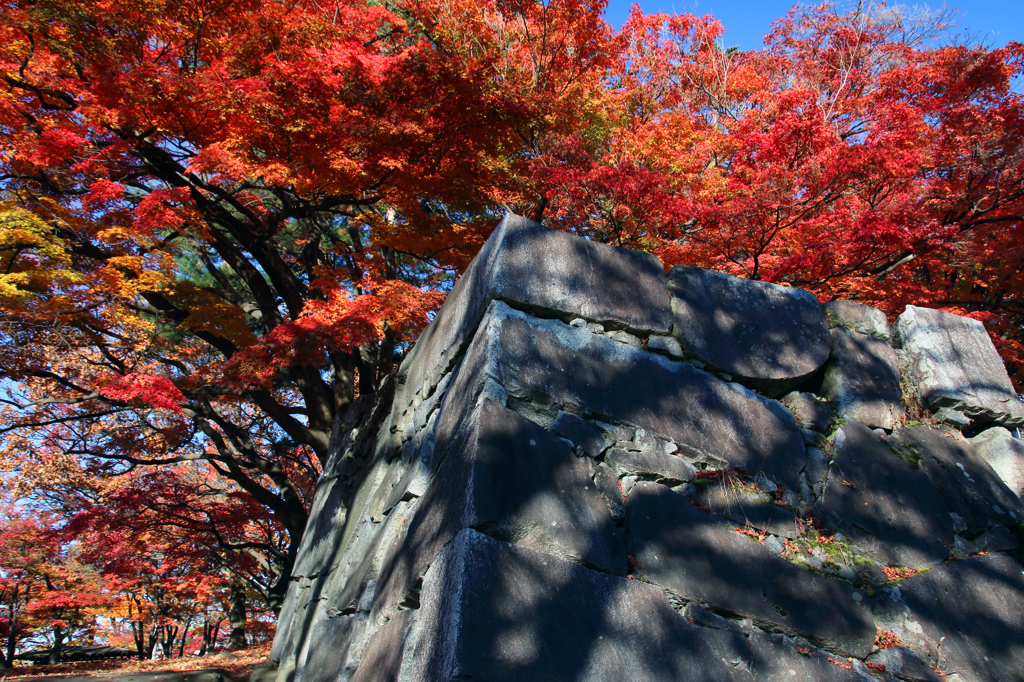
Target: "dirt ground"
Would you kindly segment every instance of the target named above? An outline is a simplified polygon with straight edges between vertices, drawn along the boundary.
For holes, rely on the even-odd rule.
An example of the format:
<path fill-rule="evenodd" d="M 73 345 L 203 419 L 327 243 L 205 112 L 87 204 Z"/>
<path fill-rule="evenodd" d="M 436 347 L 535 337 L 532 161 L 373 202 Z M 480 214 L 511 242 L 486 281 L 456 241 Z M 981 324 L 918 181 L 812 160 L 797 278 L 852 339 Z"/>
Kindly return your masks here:
<path fill-rule="evenodd" d="M 255 667 L 265 665 L 268 659 L 271 644 L 203 657 L 189 657 L 151 661 L 108 661 L 88 662 L 50 666 L 21 666 L 6 670 L 0 669 L 0 679 L 5 682 L 229 682 L 246 679 Z"/>

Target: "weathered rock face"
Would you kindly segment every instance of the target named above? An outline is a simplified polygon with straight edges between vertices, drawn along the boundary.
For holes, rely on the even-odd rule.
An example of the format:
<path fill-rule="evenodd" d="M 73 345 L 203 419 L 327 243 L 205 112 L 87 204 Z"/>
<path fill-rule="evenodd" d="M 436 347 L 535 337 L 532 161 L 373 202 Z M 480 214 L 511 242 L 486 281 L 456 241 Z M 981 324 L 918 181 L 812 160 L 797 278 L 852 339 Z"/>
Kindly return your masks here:
<path fill-rule="evenodd" d="M 775 396 L 783 393 L 820 368 L 829 355 L 829 335 L 821 308 L 814 296 L 805 291 L 735 277 L 690 266 L 676 266 L 669 272 L 668 285 L 672 295 L 674 334 L 680 341 L 687 356 L 696 358 L 715 370 L 729 374 L 739 382 Z"/>
<path fill-rule="evenodd" d="M 635 330 L 643 333 L 667 334 L 672 324 L 669 299 L 660 262 L 651 255 L 608 246 L 547 229 L 536 223 L 511 214 L 504 219 L 447 298 L 441 311 L 423 334 L 401 369 L 405 393 L 399 397 L 411 400 L 418 393 L 425 397 L 460 356 L 491 300 L 504 300 L 519 308 L 566 319 L 583 318 L 613 329 Z"/>
<path fill-rule="evenodd" d="M 611 574 L 625 574 L 626 561 L 620 533 L 615 529 L 608 509 L 585 469 L 564 443 L 533 422 L 488 400 L 483 400 L 472 416 L 469 436 L 453 442 L 401 541 L 394 544 L 383 565 L 374 602 L 374 612 L 390 617 L 414 589 L 443 546 L 449 543 L 462 528 L 471 527 L 527 547 L 537 548 Z"/>
<path fill-rule="evenodd" d="M 850 301 L 836 300 L 821 305 L 831 328 L 842 328 L 859 334 L 876 337 L 888 341 L 891 335 L 890 325 L 884 312 L 876 308 Z"/>
<path fill-rule="evenodd" d="M 652 256 L 598 245 L 509 216 L 495 232 L 401 367 L 393 399 L 385 395 L 357 439 L 336 442 L 318 489 L 271 653 L 279 682 L 418 682 L 743 680 L 867 681 L 885 665 L 884 680 L 940 679 L 933 669 L 962 671 L 960 679 L 1022 680 L 1024 589 L 1019 563 L 1000 552 L 1019 548 L 1021 447 L 1009 431 L 996 426 L 968 441 L 947 426 L 903 426 L 900 385 L 948 419 L 953 407 L 972 428 L 991 422 L 1013 423 L 1013 404 L 988 400 L 1006 373 L 993 357 L 956 353 L 962 318 L 938 316 L 931 327 L 919 323 L 931 310 L 900 319 L 904 361 L 896 363 L 884 314 L 856 303 L 832 302 L 822 309 L 809 293 L 682 267 L 666 276 Z M 935 389 L 934 357 L 942 357 L 943 376 L 990 377 L 982 382 Z M 911 648 L 874 650 L 877 626 L 894 633 Z"/>
<path fill-rule="evenodd" d="M 1004 554 L 996 553 L 951 563 L 909 578 L 886 590 L 875 607 L 876 622 L 884 629 L 894 633 L 914 650 L 922 660 L 942 672 L 955 672 L 964 682 L 986 682 L 996 680 L 1019 681 L 1024 679 L 1024 579 L 1021 566 Z"/>
<path fill-rule="evenodd" d="M 791 414 L 778 403 L 764 399 L 738 385 L 727 383 L 687 363 L 674 361 L 561 322 L 535 318 L 498 301 L 491 308 L 469 350 L 454 385 L 455 397 L 467 394 L 471 389 L 466 384 L 478 385 L 488 378 L 503 386 L 511 398 L 541 404 L 565 405 L 584 412 L 636 425 L 674 442 L 682 452 L 696 462 L 720 462 L 779 480 L 789 487 L 799 487 L 799 474 L 804 465 L 804 444 Z M 438 428 L 439 442 L 461 432 L 461 420 L 448 421 L 441 415 Z"/>
<path fill-rule="evenodd" d="M 996 350 L 982 324 L 978 321 L 935 310 L 907 306 L 907 310 L 898 319 L 895 326 L 897 340 L 909 356 L 922 401 L 930 409 L 946 408 L 960 413 L 980 424 L 993 423 L 1010 426 L 1024 426 L 1024 406 L 1014 391 Z"/>
<path fill-rule="evenodd" d="M 954 430 L 947 426 L 914 425 L 900 429 L 893 434 L 894 439 L 905 445 L 906 456 L 915 460 L 937 489 L 950 513 L 960 516 L 966 527 L 963 534 L 972 538 L 995 526 L 1016 526 L 1024 521 L 1024 503 L 1007 487 L 988 463 L 976 453 L 970 443 Z"/>
<path fill-rule="evenodd" d="M 993 469 L 1010 489 L 1020 498 L 1024 499 L 1024 441 L 1014 437 L 1006 428 L 995 427 L 985 431 L 970 440 L 976 451 Z"/>
<path fill-rule="evenodd" d="M 895 454 L 881 437 L 861 424 L 851 421 L 838 430 L 833 439 L 833 459 L 828 472 L 827 486 L 817 505 L 817 510 L 830 527 L 846 535 L 866 556 L 887 564 L 919 568 L 937 563 L 947 557 L 953 541 L 953 527 L 948 511 L 939 492 L 925 474 Z"/>
<path fill-rule="evenodd" d="M 894 349 L 883 339 L 837 328 L 833 330 L 831 361 L 825 373 L 820 395 L 834 402 L 840 416 L 845 419 L 854 419 L 867 426 L 892 430 L 905 415 L 899 383 L 900 379 L 898 358 Z"/>
<path fill-rule="evenodd" d="M 689 601 L 708 605 L 717 610 L 749 617 L 771 629 L 815 639 L 820 643 L 848 656 L 865 656 L 870 654 L 875 631 L 866 603 L 866 594 L 845 583 L 816 573 L 787 561 L 764 546 L 736 532 L 736 528 L 712 514 L 697 508 L 683 495 L 653 483 L 638 483 L 627 498 L 625 527 L 628 549 L 635 562 L 635 573 L 639 579 L 656 584 Z"/>
<path fill-rule="evenodd" d="M 818 657 L 802 657 L 791 642 L 759 632 L 748 638 L 729 630 L 693 625 L 673 610 L 661 587 L 601 574 L 538 552 L 503 543 L 465 529 L 432 567 L 424 580 L 425 597 L 419 616 L 420 632 L 410 680 L 505 680 L 686 681 L 762 679 L 852 680 L 861 678 Z"/>

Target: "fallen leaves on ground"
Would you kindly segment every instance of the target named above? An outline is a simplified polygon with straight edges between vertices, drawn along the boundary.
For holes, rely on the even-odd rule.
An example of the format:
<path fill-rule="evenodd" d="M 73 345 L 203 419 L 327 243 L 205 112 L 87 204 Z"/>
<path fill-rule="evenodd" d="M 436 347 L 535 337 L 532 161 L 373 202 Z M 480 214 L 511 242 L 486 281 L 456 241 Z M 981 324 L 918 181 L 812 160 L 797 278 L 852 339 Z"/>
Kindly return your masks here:
<path fill-rule="evenodd" d="M 179 658 L 149 661 L 130 660 L 126 661 L 110 660 L 39 666 L 32 665 L 0 670 L 0 679 L 15 681 L 20 678 L 31 678 L 72 675 L 93 675 L 97 677 L 110 673 L 117 674 L 167 671 L 172 672 L 187 672 L 214 668 L 226 671 L 236 680 L 244 679 L 256 665 L 267 662 L 272 644 L 267 643 L 231 652 L 220 652 L 216 654 L 202 657 L 190 656 Z"/>

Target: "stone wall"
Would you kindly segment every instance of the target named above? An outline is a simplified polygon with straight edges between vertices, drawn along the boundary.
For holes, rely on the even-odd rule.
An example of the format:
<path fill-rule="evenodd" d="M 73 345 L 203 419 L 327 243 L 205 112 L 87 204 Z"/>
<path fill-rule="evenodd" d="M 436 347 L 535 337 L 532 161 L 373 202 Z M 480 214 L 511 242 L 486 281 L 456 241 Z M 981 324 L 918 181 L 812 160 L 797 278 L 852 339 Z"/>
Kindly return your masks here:
<path fill-rule="evenodd" d="M 654 256 L 592 243 L 511 215 L 503 221 L 411 352 L 363 433 L 335 445 L 322 479 L 273 647 L 279 682 L 389 681 L 940 680 L 1024 680 L 1024 583 L 1019 546 L 1024 518 L 1024 448 L 1011 431 L 1024 423 L 1024 410 L 981 323 L 936 311 L 909 306 L 892 328 L 881 311 L 850 302 L 819 303 L 810 293 L 685 266 L 665 272 Z"/>

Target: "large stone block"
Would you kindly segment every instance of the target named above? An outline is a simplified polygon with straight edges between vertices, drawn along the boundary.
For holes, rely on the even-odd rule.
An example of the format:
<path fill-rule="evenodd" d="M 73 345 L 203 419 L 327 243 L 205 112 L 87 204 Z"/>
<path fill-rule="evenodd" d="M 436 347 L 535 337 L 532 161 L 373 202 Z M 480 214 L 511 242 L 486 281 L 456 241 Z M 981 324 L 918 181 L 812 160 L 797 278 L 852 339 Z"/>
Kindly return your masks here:
<path fill-rule="evenodd" d="M 468 434 L 450 449 L 409 523 L 407 533 L 396 541 L 381 571 L 373 612 L 389 615 L 415 592 L 418 582 L 441 548 L 463 528 L 473 527 L 515 543 L 561 556 L 612 573 L 624 573 L 626 565 L 624 547 L 604 501 L 583 465 L 565 443 L 540 426 L 507 409 L 485 399 L 474 413 Z"/>
<path fill-rule="evenodd" d="M 504 218 L 448 296 L 434 320 L 422 334 L 400 370 L 402 384 L 397 403 L 409 402 L 417 391 L 425 397 L 445 372 L 451 368 L 472 336 L 489 303 L 495 299 L 505 300 L 520 308 L 539 311 L 568 320 L 581 317 L 615 329 L 627 329 L 643 333 L 668 334 L 672 324 L 669 300 L 662 263 L 653 255 L 605 245 L 546 228 L 530 220 L 510 214 Z"/>
<path fill-rule="evenodd" d="M 312 598 L 313 591 L 306 580 L 292 580 L 290 584 L 288 594 L 279 617 L 279 624 L 269 658 L 279 666 L 278 682 L 291 682 L 295 681 L 297 661 L 310 635 L 310 629 L 318 614 L 320 601 Z"/>
<path fill-rule="evenodd" d="M 642 482 L 634 486 L 627 497 L 625 526 L 628 552 L 635 562 L 634 573 L 642 579 L 661 586 L 687 600 L 697 601 L 784 631 L 809 638 L 829 648 L 849 655 L 862 657 L 871 652 L 875 631 L 865 594 L 848 583 L 817 574 L 784 560 L 762 545 L 739 533 L 721 519 L 696 507 L 683 495 L 658 484 Z"/>
<path fill-rule="evenodd" d="M 900 429 L 893 434 L 893 439 L 907 445 L 907 454 L 917 460 L 942 497 L 948 510 L 962 518 L 968 528 L 961 534 L 971 538 L 994 526 L 1014 526 L 1024 521 L 1024 504 L 1003 482 L 984 459 L 977 454 L 972 446 L 959 432 L 944 426 L 916 425 Z"/>
<path fill-rule="evenodd" d="M 675 266 L 668 274 L 668 285 L 673 297 L 674 334 L 680 341 L 687 356 L 695 357 L 715 369 L 731 374 L 735 380 L 771 395 L 780 395 L 812 374 L 827 360 L 831 341 L 821 306 L 813 295 L 807 291 L 742 278 L 689 266 Z"/>
<path fill-rule="evenodd" d="M 681 457 L 655 452 L 637 452 L 629 451 L 618 448 L 611 448 L 605 454 L 605 463 L 625 474 L 636 474 L 642 477 L 651 477 L 670 483 L 679 483 L 693 480 L 695 475 L 695 467 Z"/>
<path fill-rule="evenodd" d="M 918 568 L 934 564 L 946 558 L 953 543 L 952 522 L 941 495 L 925 474 L 897 456 L 880 436 L 858 422 L 848 422 L 837 431 L 832 440 L 833 456 L 824 493 L 814 508 L 834 531 L 840 531 L 850 539 L 852 544 L 871 558 L 888 564 Z"/>
<path fill-rule="evenodd" d="M 1004 366 L 982 323 L 976 320 L 930 309 L 909 306 L 896 321 L 895 332 L 898 343 L 908 354 L 920 396 L 925 406 L 934 411 L 945 408 L 957 411 L 982 424 L 991 422 L 1008 426 L 1024 426 L 1024 407 L 1012 386 Z"/>
<path fill-rule="evenodd" d="M 510 395 L 563 405 L 574 404 L 593 415 L 610 421 L 631 423 L 676 442 L 681 453 L 695 460 L 713 460 L 776 480 L 796 490 L 805 460 L 804 443 L 790 410 L 736 385 L 726 383 L 688 364 L 671 360 L 553 320 L 540 320 L 496 302 L 481 326 L 446 399 L 437 423 L 437 445 L 458 439 L 465 429 L 457 407 L 489 378 L 504 386 Z"/>
<path fill-rule="evenodd" d="M 296 610 L 298 603 L 299 581 L 293 578 L 289 582 L 285 598 L 278 616 L 276 632 L 269 657 L 275 664 L 280 663 L 285 656 L 293 653 L 294 641 L 300 636 L 295 628 L 296 620 Z"/>
<path fill-rule="evenodd" d="M 850 301 L 836 300 L 822 304 L 822 309 L 831 328 L 843 328 L 850 331 L 879 338 L 888 341 L 891 335 L 890 327 L 886 314 L 877 308 Z"/>
<path fill-rule="evenodd" d="M 370 640 L 351 682 L 398 682 L 407 638 L 413 616 L 413 611 L 402 611 L 389 620 Z M 334 680 L 328 676 L 325 680 Z"/>
<path fill-rule="evenodd" d="M 317 483 L 307 524 L 292 572 L 293 577 L 315 577 L 329 567 L 341 539 L 338 534 L 338 529 L 344 527 L 347 515 L 343 497 L 343 486 L 337 477 L 322 478 Z"/>
<path fill-rule="evenodd" d="M 298 661 L 293 679 L 297 682 L 334 682 L 339 678 L 349 659 L 349 654 L 355 622 L 355 617 L 351 615 L 338 615 L 328 616 L 325 610 L 320 610 L 311 624 Z"/>
<path fill-rule="evenodd" d="M 898 679 L 910 682 L 944 682 L 943 678 L 933 669 L 922 661 L 909 647 L 900 646 L 889 648 L 884 648 L 868 657 L 867 662 L 884 665 L 886 671 Z"/>
<path fill-rule="evenodd" d="M 812 393 L 794 391 L 783 396 L 778 400 L 784 405 L 791 410 L 798 426 L 802 429 L 817 431 L 823 433 L 827 432 L 834 419 L 834 414 L 828 402 L 820 397 Z"/>
<path fill-rule="evenodd" d="M 598 457 L 611 444 L 597 427 L 574 415 L 563 412 L 558 414 L 551 428 L 556 433 L 572 441 L 582 447 L 585 453 L 592 457 Z"/>
<path fill-rule="evenodd" d="M 868 426 L 890 430 L 906 415 L 901 399 L 899 364 L 895 350 L 883 339 L 837 328 L 832 330 L 832 350 L 822 384 L 821 395 L 834 402 L 841 417 L 856 420 Z"/>
<path fill-rule="evenodd" d="M 1001 427 L 993 427 L 972 438 L 971 442 L 977 453 L 988 463 L 1004 482 L 1020 499 L 1024 500 L 1024 440 L 1015 438 L 1011 432 Z"/>
<path fill-rule="evenodd" d="M 278 682 L 292 682 L 300 679 L 309 647 L 329 635 L 329 630 L 342 621 L 325 620 L 350 609 L 371 576 L 374 558 L 382 539 L 394 536 L 384 531 L 391 523 L 374 523 L 370 517 L 374 491 L 378 489 L 389 467 L 381 460 L 369 465 L 367 474 L 351 502 L 346 506 L 345 486 L 340 478 L 327 476 L 318 483 L 309 520 L 292 573 L 293 577 L 283 605 L 271 656 L 272 660 L 280 662 L 281 674 Z"/>
<path fill-rule="evenodd" d="M 409 678 L 415 682 L 454 682 L 459 679 L 492 682 L 547 680 L 554 682 L 686 682 L 770 680 L 809 682 L 864 681 L 858 674 L 834 665 L 824 656 L 801 656 L 785 637 L 755 632 L 749 638 L 730 630 L 706 628 L 689 623 L 670 607 L 664 591 L 656 586 L 607 575 L 537 552 L 500 542 L 471 530 L 464 530 L 430 569 L 424 581 L 420 617 L 421 633 Z"/>
<path fill-rule="evenodd" d="M 876 619 L 881 627 L 894 633 L 930 665 L 944 672 L 957 674 L 946 677 L 964 682 L 1021 682 L 1024 678 L 1024 577 L 1021 566 L 1005 555 L 996 553 L 950 563 L 901 581 L 896 587 L 885 589 L 874 609 Z"/>
<path fill-rule="evenodd" d="M 695 487 L 692 492 L 685 492 L 691 498 L 715 514 L 741 526 L 748 526 L 761 529 L 767 532 L 789 538 L 795 538 L 801 534 L 804 526 L 803 522 L 791 511 L 777 504 L 772 494 L 739 488 L 728 482 L 716 482 L 705 486 Z"/>

